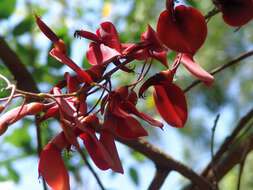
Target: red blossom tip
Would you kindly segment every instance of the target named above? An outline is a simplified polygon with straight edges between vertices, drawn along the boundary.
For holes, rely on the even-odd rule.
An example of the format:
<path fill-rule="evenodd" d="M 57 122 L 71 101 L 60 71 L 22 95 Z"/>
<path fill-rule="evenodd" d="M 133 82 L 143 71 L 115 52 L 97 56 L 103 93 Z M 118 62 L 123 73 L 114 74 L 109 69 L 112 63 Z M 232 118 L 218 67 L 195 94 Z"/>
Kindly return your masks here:
<path fill-rule="evenodd" d="M 40 17 L 35 14 L 35 16 L 36 22 L 41 31 L 45 34 L 44 35 L 54 43 L 58 41 L 59 39 L 55 33 L 42 21 Z"/>

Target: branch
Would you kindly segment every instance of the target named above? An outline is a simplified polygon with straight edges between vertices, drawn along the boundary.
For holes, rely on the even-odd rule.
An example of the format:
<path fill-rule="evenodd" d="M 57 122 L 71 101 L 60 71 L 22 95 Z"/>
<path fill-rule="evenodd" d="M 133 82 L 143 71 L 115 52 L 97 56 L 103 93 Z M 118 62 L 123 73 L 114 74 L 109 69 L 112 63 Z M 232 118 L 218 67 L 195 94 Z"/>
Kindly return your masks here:
<path fill-rule="evenodd" d="M 202 173 L 202 176 L 206 176 L 209 172 L 210 171 L 212 166 L 212 162 L 213 162 L 214 163 L 221 159 L 222 155 L 227 151 L 237 136 L 241 131 L 253 117 L 253 107 L 245 116 L 241 118 L 237 125 L 229 137 L 226 138 L 226 139 L 221 146 L 217 152 L 214 156 L 212 161 L 207 166 Z"/>
<path fill-rule="evenodd" d="M 37 85 L 32 76 L 21 61 L 17 55 L 8 45 L 3 38 L 3 37 L 0 36 L 0 58 L 13 75 L 15 79 L 17 82 L 17 87 L 20 89 L 25 90 L 31 92 L 39 92 Z"/>
<path fill-rule="evenodd" d="M 211 71 L 210 74 L 214 75 L 226 69 L 227 68 L 232 66 L 238 63 L 242 60 L 247 58 L 253 55 L 253 50 L 251 50 L 247 52 L 242 54 L 236 58 L 232 60 L 227 63 L 216 68 Z M 194 82 L 184 89 L 185 94 L 186 93 L 190 90 L 197 85 L 201 83 L 201 81 L 199 80 L 195 80 Z"/>
<path fill-rule="evenodd" d="M 160 189 L 164 182 L 170 172 L 168 169 L 160 168 L 162 167 L 157 166 L 156 168 L 156 172 L 154 177 L 148 189 L 149 190 L 155 190 Z"/>
<path fill-rule="evenodd" d="M 233 168 L 233 166 L 241 162 L 243 158 L 247 155 L 250 150 L 253 149 L 253 135 L 242 142 L 233 149 L 232 148 L 234 143 L 235 145 L 235 140 L 238 135 L 247 125 L 253 117 L 253 109 L 251 109 L 245 116 L 241 118 L 237 125 L 229 137 L 227 137 L 213 158 L 203 171 L 201 175 L 207 179 L 212 181 L 213 179 L 217 180 L 217 182 L 222 179 L 223 176 Z M 190 185 L 184 189 L 190 190 L 194 189 L 194 185 Z M 245 152 L 245 147 L 247 147 L 247 149 Z M 250 147 L 247 145 L 250 144 Z M 225 156 L 225 158 L 221 157 Z"/>
<path fill-rule="evenodd" d="M 165 153 L 163 152 L 158 148 L 143 139 L 141 139 L 133 141 L 128 140 L 116 139 L 120 142 L 128 146 L 141 153 L 151 160 L 158 166 L 164 168 L 162 169 L 167 169 L 167 171 L 173 170 L 178 172 L 182 175 L 190 180 L 196 185 L 202 189 L 208 190 L 212 190 L 214 189 L 211 183 L 208 182 L 204 177 L 200 176 L 191 169 L 186 166 L 183 164 L 175 160 L 171 157 Z"/>

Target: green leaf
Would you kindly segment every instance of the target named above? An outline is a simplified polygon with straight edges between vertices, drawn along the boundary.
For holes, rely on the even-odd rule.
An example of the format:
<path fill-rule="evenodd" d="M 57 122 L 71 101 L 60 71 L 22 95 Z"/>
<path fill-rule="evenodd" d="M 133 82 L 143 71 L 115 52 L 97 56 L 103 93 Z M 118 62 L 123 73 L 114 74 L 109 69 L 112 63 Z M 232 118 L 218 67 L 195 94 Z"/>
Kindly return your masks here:
<path fill-rule="evenodd" d="M 27 17 L 14 27 L 13 31 L 13 35 L 16 36 L 18 36 L 30 31 L 32 28 L 34 21 L 30 18 L 32 17 Z"/>
<path fill-rule="evenodd" d="M 6 90 L 7 85 L 5 81 L 0 79 L 0 98 L 8 97 L 10 94 L 10 90 Z"/>
<path fill-rule="evenodd" d="M 16 0 L 0 0 L 0 19 L 5 19 L 9 17 L 13 12 L 15 10 Z"/>
<path fill-rule="evenodd" d="M 131 154 L 133 158 L 137 161 L 141 163 L 145 161 L 145 159 L 146 159 L 144 155 L 136 151 L 132 151 Z"/>
<path fill-rule="evenodd" d="M 132 167 L 130 167 L 129 170 L 129 174 L 131 178 L 131 179 L 137 187 L 138 184 L 139 186 L 139 177 L 138 173 L 136 169 Z"/>

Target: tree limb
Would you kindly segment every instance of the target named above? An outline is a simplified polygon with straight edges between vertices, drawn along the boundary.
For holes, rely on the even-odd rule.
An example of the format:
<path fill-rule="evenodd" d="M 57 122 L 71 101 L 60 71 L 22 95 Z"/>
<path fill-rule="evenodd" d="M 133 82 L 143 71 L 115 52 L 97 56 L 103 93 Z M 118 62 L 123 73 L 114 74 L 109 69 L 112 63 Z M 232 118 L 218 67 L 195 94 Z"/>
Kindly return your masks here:
<path fill-rule="evenodd" d="M 10 71 L 14 77 L 17 82 L 17 87 L 20 89 L 25 90 L 31 92 L 39 92 L 39 90 L 32 76 L 26 68 L 26 66 L 22 63 L 20 59 L 17 55 L 9 46 L 5 41 L 3 37 L 0 36 L 0 58 L 6 66 Z"/>
<path fill-rule="evenodd" d="M 164 169 L 177 171 L 178 172 L 185 177 L 190 180 L 201 189 L 209 190 L 213 190 L 214 189 L 211 183 L 208 182 L 204 177 L 200 176 L 191 169 L 186 166 L 183 164 L 173 159 L 173 158 L 166 154 L 158 148 L 143 139 L 135 140 L 129 141 L 131 140 L 116 139 L 120 142 L 128 146 L 141 153 L 154 162 L 155 164 Z"/>
<path fill-rule="evenodd" d="M 167 169 L 162 168 L 158 166 L 156 168 L 156 172 L 154 177 L 148 189 L 149 190 L 156 190 L 160 189 L 168 175 L 170 171 Z"/>

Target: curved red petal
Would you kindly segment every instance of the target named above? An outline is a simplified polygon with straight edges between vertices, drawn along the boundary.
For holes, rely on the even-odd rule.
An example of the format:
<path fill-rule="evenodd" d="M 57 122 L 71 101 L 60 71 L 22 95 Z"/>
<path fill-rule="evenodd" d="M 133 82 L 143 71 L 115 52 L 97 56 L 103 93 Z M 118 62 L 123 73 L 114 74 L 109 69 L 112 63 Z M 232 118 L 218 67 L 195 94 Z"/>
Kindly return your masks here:
<path fill-rule="evenodd" d="M 99 141 L 103 144 L 107 151 L 110 155 L 113 161 L 112 170 L 116 171 L 114 172 L 124 173 L 123 168 L 121 164 L 121 163 L 115 143 L 114 138 L 112 134 L 106 131 L 101 131 L 100 137 Z"/>
<path fill-rule="evenodd" d="M 154 126 L 156 126 L 162 128 L 163 128 L 163 124 L 160 121 L 156 120 L 150 116 L 142 112 L 139 112 L 137 109 L 132 103 L 128 102 L 124 102 L 123 104 L 124 110 L 126 110 L 128 113 L 133 114 L 149 123 Z"/>
<path fill-rule="evenodd" d="M 28 115 L 35 115 L 40 112 L 44 109 L 44 104 L 36 102 L 34 102 L 21 106 L 17 107 L 5 113 L 1 116 L 0 123 L 0 135 L 1 135 L 7 130 L 8 126 L 14 123 L 19 120 Z"/>
<path fill-rule="evenodd" d="M 91 32 L 83 30 L 77 30 L 76 32 L 75 30 L 74 37 L 82 37 L 90 40 L 96 42 L 101 42 L 100 38 L 95 34 Z"/>
<path fill-rule="evenodd" d="M 52 144 L 50 142 L 43 150 L 41 153 L 40 157 L 39 166 L 39 173 L 45 180 L 50 187 L 54 190 L 70 190 L 69 179 L 69 177 L 63 161 L 61 157 L 61 151 Z"/>
<path fill-rule="evenodd" d="M 178 86 L 174 84 L 171 84 L 167 86 L 163 85 L 159 85 L 155 86 L 154 99 L 157 110 L 165 121 L 172 126 L 180 128 L 184 127 L 184 125 L 187 119 L 187 106 L 186 99 L 184 95 L 184 93 Z"/>
<path fill-rule="evenodd" d="M 111 48 L 117 50 L 115 51 L 121 52 L 121 43 L 120 43 L 117 31 L 114 25 L 110 22 L 104 22 L 99 25 L 101 26 L 98 31 L 99 32 L 97 32 L 99 36 L 102 40 L 103 43 L 107 46 Z"/>
<path fill-rule="evenodd" d="M 222 1 L 220 0 L 221 8 L 221 13 L 222 11 L 224 21 L 229 25 L 234 27 L 238 27 L 243 25 L 249 22 L 253 17 L 253 1 L 251 0 L 239 0 L 241 1 L 235 0 L 224 0 Z"/>
<path fill-rule="evenodd" d="M 102 170 L 106 170 L 112 167 L 113 166 L 113 162 L 110 156 L 103 145 L 97 138 L 94 133 L 88 132 L 84 133 L 80 134 L 80 138 L 82 139 L 85 146 L 89 154 L 96 166 Z"/>
<path fill-rule="evenodd" d="M 157 29 L 157 33 L 160 40 L 169 48 L 175 51 L 180 52 L 193 54 L 201 47 L 204 42 L 206 38 L 207 32 L 207 27 L 204 16 L 195 8 L 189 7 L 182 5 L 178 5 L 173 12 L 175 15 L 172 15 L 172 11 L 166 10 L 161 13 L 158 22 Z"/>
<path fill-rule="evenodd" d="M 140 137 L 147 136 L 148 134 L 147 132 L 141 125 L 137 120 L 130 115 L 125 112 L 124 118 L 123 116 L 119 117 L 115 115 L 110 115 L 106 120 L 104 124 L 104 128 L 107 129 L 116 136 L 125 139 L 136 139 Z"/>
<path fill-rule="evenodd" d="M 214 79 L 215 78 L 201 67 L 194 61 L 192 56 L 188 54 L 182 54 L 181 61 L 187 69 L 190 72 L 200 80 L 204 82 L 205 84 L 210 85 L 213 83 Z"/>
<path fill-rule="evenodd" d="M 68 66 L 74 71 L 76 72 L 80 80 L 82 81 L 90 84 L 92 81 L 92 80 L 88 73 L 83 70 L 72 60 L 60 51 L 59 51 L 55 48 L 54 48 L 50 51 L 50 55 L 62 63 L 67 65 Z"/>

